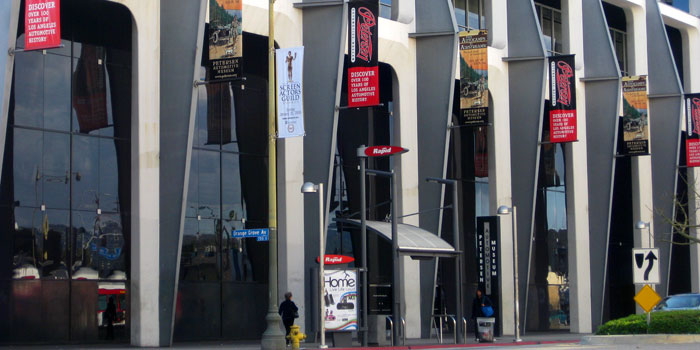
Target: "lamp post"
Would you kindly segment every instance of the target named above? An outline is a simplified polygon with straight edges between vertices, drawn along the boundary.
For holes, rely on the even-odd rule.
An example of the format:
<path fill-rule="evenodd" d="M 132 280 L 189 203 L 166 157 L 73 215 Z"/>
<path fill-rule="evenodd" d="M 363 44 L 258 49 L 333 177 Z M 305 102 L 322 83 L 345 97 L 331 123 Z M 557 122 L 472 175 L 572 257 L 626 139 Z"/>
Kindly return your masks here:
<path fill-rule="evenodd" d="M 517 218 L 516 207 L 514 204 L 512 207 L 504 206 L 500 206 L 497 211 L 498 215 L 507 215 L 512 213 L 513 216 L 512 221 L 512 230 L 513 252 L 513 267 L 514 289 L 514 307 L 515 337 L 514 342 L 521 342 L 519 322 L 519 290 L 518 267 L 518 257 L 517 252 L 518 248 L 517 235 Z"/>
<path fill-rule="evenodd" d="M 319 311 L 320 329 L 320 348 L 327 348 L 325 341 L 325 321 L 324 316 L 325 302 L 324 297 L 325 275 L 324 269 L 325 265 L 325 237 L 324 230 L 325 232 L 323 203 L 323 183 L 316 184 L 309 182 L 305 182 L 302 187 L 300 192 L 305 193 L 318 193 L 319 205 L 319 284 L 319 303 L 320 307 Z"/>
<path fill-rule="evenodd" d="M 268 162 L 269 166 L 267 175 L 268 193 L 268 201 L 269 251 L 268 264 L 269 268 L 268 275 L 268 309 L 266 317 L 266 327 L 261 340 L 261 350 L 280 350 L 285 348 L 284 334 L 281 330 L 280 325 L 281 318 L 277 312 L 278 294 L 278 274 L 277 225 L 277 182 L 276 159 L 276 122 L 275 71 L 274 28 L 274 6 L 275 0 L 269 0 L 268 7 L 268 114 L 267 122 L 268 128 Z"/>
<path fill-rule="evenodd" d="M 459 222 L 458 199 L 458 180 L 429 177 L 425 180 L 429 182 L 452 186 L 452 193 L 453 227 L 454 247 L 458 254 L 455 258 L 455 281 L 457 284 L 456 292 L 457 296 L 456 301 L 456 318 L 459 323 L 463 318 L 463 293 L 462 288 L 461 259 L 462 251 L 460 247 Z M 462 328 L 457 326 L 455 330 L 456 334 L 457 342 L 461 344 L 463 337 Z"/>
<path fill-rule="evenodd" d="M 652 241 L 651 232 L 650 222 L 646 222 L 641 220 L 638 220 L 635 225 L 635 229 L 641 230 L 648 229 L 648 245 L 649 247 L 653 247 L 654 245 Z"/>

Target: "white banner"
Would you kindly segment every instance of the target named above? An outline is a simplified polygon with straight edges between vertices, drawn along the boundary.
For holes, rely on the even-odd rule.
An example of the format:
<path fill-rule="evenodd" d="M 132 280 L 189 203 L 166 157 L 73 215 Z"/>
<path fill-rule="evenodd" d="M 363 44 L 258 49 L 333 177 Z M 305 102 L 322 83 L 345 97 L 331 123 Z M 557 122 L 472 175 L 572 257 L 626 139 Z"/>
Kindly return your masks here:
<path fill-rule="evenodd" d="M 324 270 L 325 280 L 324 296 L 325 308 L 324 312 L 325 326 L 327 331 L 349 331 L 358 330 L 357 288 L 358 288 L 357 274 L 356 270 Z"/>
<path fill-rule="evenodd" d="M 303 91 L 303 47 L 296 47 L 292 48 L 284 48 L 276 50 L 276 61 L 277 79 L 276 83 L 277 95 L 277 116 L 278 138 L 283 138 L 300 136 L 304 136 Z"/>

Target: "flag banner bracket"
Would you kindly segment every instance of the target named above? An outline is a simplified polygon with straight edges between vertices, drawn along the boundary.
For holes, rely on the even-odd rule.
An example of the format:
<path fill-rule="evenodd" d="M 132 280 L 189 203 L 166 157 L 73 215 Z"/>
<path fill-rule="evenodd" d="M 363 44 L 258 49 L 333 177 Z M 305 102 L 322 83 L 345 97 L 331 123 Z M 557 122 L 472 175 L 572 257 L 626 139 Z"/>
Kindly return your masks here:
<path fill-rule="evenodd" d="M 21 49 L 9 48 L 8 50 L 8 54 L 9 56 L 13 56 L 15 53 L 30 52 L 35 51 L 39 51 L 37 50 L 27 50 L 20 48 Z M 44 51 L 50 50 L 52 49 L 65 48 L 65 46 L 66 45 L 62 44 L 59 46 L 50 48 L 42 49 Z"/>
<path fill-rule="evenodd" d="M 676 168 L 679 169 L 685 169 L 690 168 L 686 165 L 677 165 Z"/>
<path fill-rule="evenodd" d="M 352 106 L 336 106 L 335 109 L 338 110 L 354 109 L 369 108 L 380 108 L 385 106 L 384 103 L 380 103 L 376 105 L 366 106 L 356 106 L 358 107 Z"/>
<path fill-rule="evenodd" d="M 470 128 L 478 127 L 482 127 L 493 126 L 493 123 L 486 123 L 484 124 L 466 125 L 456 125 L 452 124 L 448 125 L 448 129 L 455 129 L 467 127 Z"/>
<path fill-rule="evenodd" d="M 574 140 L 565 142 L 558 142 L 544 141 L 538 142 L 538 145 L 546 145 L 550 144 L 565 143 L 575 142 L 579 142 L 579 140 L 578 139 Z"/>
<path fill-rule="evenodd" d="M 239 77 L 237 78 L 220 79 L 210 80 L 195 80 L 194 83 L 194 87 L 198 87 L 203 85 L 219 83 L 232 82 L 246 81 L 248 79 L 245 77 Z"/>
<path fill-rule="evenodd" d="M 639 156 L 651 156 L 651 153 L 644 153 L 642 154 L 634 154 L 630 155 L 626 154 L 615 154 L 614 157 L 615 158 L 634 157 Z"/>
<path fill-rule="evenodd" d="M 343 0 L 323 0 L 325 1 L 307 2 L 297 2 L 293 3 L 293 7 L 296 8 L 302 9 L 312 7 L 334 6 L 341 5 L 342 5 L 347 1 Z"/>

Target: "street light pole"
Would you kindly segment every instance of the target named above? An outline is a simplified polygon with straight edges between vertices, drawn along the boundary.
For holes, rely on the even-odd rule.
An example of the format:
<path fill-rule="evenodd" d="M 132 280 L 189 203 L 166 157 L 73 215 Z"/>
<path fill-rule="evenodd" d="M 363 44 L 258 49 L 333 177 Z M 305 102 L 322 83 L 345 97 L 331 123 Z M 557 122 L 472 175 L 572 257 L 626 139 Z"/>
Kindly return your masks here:
<path fill-rule="evenodd" d="M 497 211 L 499 215 L 506 215 L 512 213 L 513 217 L 512 222 L 513 257 L 513 265 L 514 287 L 514 310 L 515 332 L 515 342 L 521 342 L 519 322 L 519 289 L 518 266 L 518 257 L 517 253 L 518 249 L 517 232 L 517 216 L 516 207 L 514 204 L 511 208 L 504 206 L 500 206 Z"/>
<path fill-rule="evenodd" d="M 357 154 L 360 164 L 360 175 L 361 179 L 360 184 L 360 189 L 361 231 L 361 247 L 362 287 L 362 293 L 361 297 L 362 305 L 362 316 L 360 325 L 361 325 L 360 329 L 362 333 L 362 346 L 368 346 L 369 335 L 368 328 L 368 273 L 366 217 L 366 168 L 367 158 L 363 151 L 367 148 L 363 145 L 357 149 Z"/>
<path fill-rule="evenodd" d="M 327 348 L 325 341 L 325 317 L 324 319 L 325 303 L 324 295 L 325 289 L 325 227 L 324 223 L 323 196 L 323 183 L 316 185 L 310 182 L 307 182 L 302 186 L 301 193 L 318 193 L 319 221 L 319 291 L 319 304 L 320 336 L 320 348 Z"/>
<path fill-rule="evenodd" d="M 445 179 L 429 177 L 426 181 L 452 186 L 453 232 L 455 249 L 458 253 L 455 259 L 455 282 L 457 285 L 456 292 L 457 296 L 456 301 L 457 302 L 455 315 L 458 323 L 463 319 L 463 304 L 462 277 L 461 269 L 462 263 L 461 259 L 462 253 L 460 246 L 459 221 L 458 198 L 458 184 L 457 180 Z M 462 334 L 462 327 L 456 327 L 455 331 L 456 333 L 457 342 L 462 343 L 464 337 L 466 337 L 466 334 Z"/>
<path fill-rule="evenodd" d="M 275 82 L 275 61 L 274 38 L 274 0 L 269 0 L 268 11 L 268 23 L 269 27 L 268 38 L 268 165 L 268 194 L 269 248 L 268 303 L 268 312 L 266 316 L 267 327 L 261 338 L 261 349 L 266 350 L 281 350 L 285 348 L 284 334 L 280 327 L 281 318 L 277 312 L 278 289 L 277 228 L 277 202 L 276 179 L 277 175 L 276 168 L 276 123 Z"/>

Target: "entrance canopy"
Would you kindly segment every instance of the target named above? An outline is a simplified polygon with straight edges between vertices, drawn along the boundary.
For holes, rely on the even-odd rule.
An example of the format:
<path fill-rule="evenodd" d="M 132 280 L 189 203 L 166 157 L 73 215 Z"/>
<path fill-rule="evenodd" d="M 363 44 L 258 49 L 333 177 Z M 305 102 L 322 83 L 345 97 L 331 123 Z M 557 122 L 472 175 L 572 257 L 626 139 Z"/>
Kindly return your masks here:
<path fill-rule="evenodd" d="M 458 254 L 454 247 L 436 235 L 428 231 L 412 225 L 397 223 L 399 254 L 422 257 L 450 257 Z M 389 242 L 392 238 L 391 222 L 375 221 L 366 220 L 368 233 L 370 230 Z M 350 219 L 336 219 L 339 223 L 352 225 L 359 228 L 361 224 L 360 220 Z"/>

